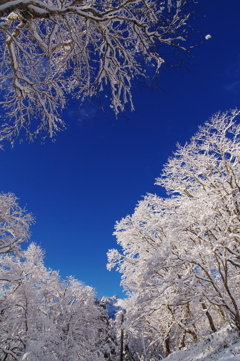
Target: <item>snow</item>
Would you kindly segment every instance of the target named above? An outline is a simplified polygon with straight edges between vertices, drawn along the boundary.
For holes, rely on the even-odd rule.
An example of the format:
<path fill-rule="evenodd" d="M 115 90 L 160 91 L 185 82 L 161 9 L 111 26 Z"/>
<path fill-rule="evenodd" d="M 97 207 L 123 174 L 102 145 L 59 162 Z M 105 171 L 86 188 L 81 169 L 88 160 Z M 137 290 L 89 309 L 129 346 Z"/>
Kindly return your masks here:
<path fill-rule="evenodd" d="M 0 274 L 0 281 L 2 281 L 13 282 L 18 281 L 22 279 L 22 276 L 18 276 L 4 275 Z"/>
<path fill-rule="evenodd" d="M 209 34 L 208 33 L 205 37 L 206 40 L 208 40 L 212 38 L 213 37 Z"/>
<path fill-rule="evenodd" d="M 28 8 L 33 10 L 35 12 L 39 14 L 44 14 L 46 13 L 47 15 L 48 11 L 46 11 L 46 10 L 33 5 L 29 5 Z"/>
<path fill-rule="evenodd" d="M 123 299 L 119 299 L 117 295 L 116 295 L 112 297 L 103 297 L 102 300 L 105 303 L 107 311 L 109 318 L 113 319 L 113 321 L 116 317 L 117 312 L 125 308 L 126 305 L 124 300 Z"/>
<path fill-rule="evenodd" d="M 21 1 L 23 0 L 17 0 L 13 1 L 7 2 L 6 3 L 0 6 L 0 12 L 1 12 L 7 9 L 7 8 L 15 6 L 23 2 Z"/>
<path fill-rule="evenodd" d="M 209 336 L 207 336 L 202 340 L 197 343 L 192 345 L 188 348 L 185 348 L 179 351 L 173 353 L 162 360 L 169 361 L 233 361 L 240 361 L 240 340 L 237 331 L 233 329 L 229 325 L 224 327 L 217 332 Z"/>

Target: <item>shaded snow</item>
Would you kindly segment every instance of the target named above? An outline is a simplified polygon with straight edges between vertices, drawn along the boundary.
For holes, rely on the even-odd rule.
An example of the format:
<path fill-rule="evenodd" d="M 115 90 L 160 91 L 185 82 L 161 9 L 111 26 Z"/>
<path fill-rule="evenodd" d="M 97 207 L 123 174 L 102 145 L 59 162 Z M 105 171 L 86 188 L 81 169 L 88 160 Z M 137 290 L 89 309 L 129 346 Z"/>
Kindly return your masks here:
<path fill-rule="evenodd" d="M 226 326 L 214 334 L 205 337 L 204 339 L 195 344 L 191 345 L 188 349 L 186 347 L 180 351 L 173 353 L 163 360 L 167 361 L 229 361 L 240 361 L 240 338 L 236 330 L 232 329 L 230 326 Z"/>

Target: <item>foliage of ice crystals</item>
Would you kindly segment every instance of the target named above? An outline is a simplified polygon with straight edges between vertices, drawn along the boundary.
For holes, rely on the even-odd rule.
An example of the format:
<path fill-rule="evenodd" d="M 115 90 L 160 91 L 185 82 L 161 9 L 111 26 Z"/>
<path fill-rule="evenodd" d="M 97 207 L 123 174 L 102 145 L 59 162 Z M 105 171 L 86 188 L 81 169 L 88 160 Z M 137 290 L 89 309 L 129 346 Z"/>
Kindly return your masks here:
<path fill-rule="evenodd" d="M 167 355 L 171 352 L 197 341 L 204 335 L 216 331 L 227 322 L 240 331 L 240 263 L 240 126 L 236 119 L 240 113 L 237 109 L 224 113 L 219 113 L 206 123 L 190 141 L 183 146 L 179 145 L 173 157 L 169 159 L 156 183 L 165 188 L 170 196 L 164 199 L 149 193 L 137 206 L 132 216 L 128 216 L 116 224 L 115 234 L 122 251 L 110 250 L 109 255 L 109 269 L 116 266 L 122 275 L 122 283 L 129 295 L 129 304 L 125 323 L 130 347 L 144 356 L 144 360 L 150 359 L 152 350 L 147 352 L 149 343 L 157 347 L 161 355 Z M 140 336 L 143 340 L 140 346 Z"/>
<path fill-rule="evenodd" d="M 57 131 L 65 127 L 59 112 L 65 107 L 68 95 L 82 99 L 91 96 L 100 97 L 102 89 L 109 93 L 110 106 L 116 114 L 123 110 L 128 102 L 133 106 L 131 94 L 131 84 L 133 79 L 141 76 L 145 77 L 146 64 L 154 66 L 157 73 L 164 60 L 159 53 L 159 44 L 181 49 L 180 43 L 187 37 L 187 31 L 182 38 L 182 31 L 190 15 L 190 10 L 185 8 L 193 0 L 140 0 L 110 1 L 54 0 L 19 0 L 11 1 L 1 0 L 0 5 L 0 84 L 0 102 L 5 114 L 5 120 L 0 123 L 0 140 L 7 139 L 13 142 L 16 137 L 24 131 L 29 139 L 36 137 L 39 133 L 53 137 Z"/>

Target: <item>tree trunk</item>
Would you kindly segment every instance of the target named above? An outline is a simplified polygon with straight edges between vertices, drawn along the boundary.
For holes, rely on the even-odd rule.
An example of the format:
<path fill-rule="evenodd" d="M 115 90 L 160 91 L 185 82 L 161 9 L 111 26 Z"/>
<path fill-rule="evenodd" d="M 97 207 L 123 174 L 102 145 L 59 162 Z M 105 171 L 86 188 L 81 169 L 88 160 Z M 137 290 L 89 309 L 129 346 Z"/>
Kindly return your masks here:
<path fill-rule="evenodd" d="M 120 341 L 120 361 L 123 361 L 123 357 L 124 343 L 124 331 L 122 327 L 121 326 Z M 121 322 L 123 325 L 124 319 L 124 315 L 122 312 L 122 318 Z"/>
<path fill-rule="evenodd" d="M 218 331 L 217 330 L 214 324 L 211 314 L 210 315 L 209 311 L 206 311 L 205 313 L 208 319 L 210 326 L 211 330 L 214 332 Z M 204 311 L 207 310 L 206 304 L 203 301 L 201 304 Z"/>
<path fill-rule="evenodd" d="M 170 337 L 168 336 L 164 341 L 164 347 L 166 355 L 166 357 L 171 353 L 170 348 Z"/>

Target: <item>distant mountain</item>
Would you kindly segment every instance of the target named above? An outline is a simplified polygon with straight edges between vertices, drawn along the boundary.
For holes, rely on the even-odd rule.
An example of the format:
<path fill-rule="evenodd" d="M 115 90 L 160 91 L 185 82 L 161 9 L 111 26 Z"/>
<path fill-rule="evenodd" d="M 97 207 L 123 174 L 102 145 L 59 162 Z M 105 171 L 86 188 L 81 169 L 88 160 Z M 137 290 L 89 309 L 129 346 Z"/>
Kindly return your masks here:
<path fill-rule="evenodd" d="M 109 318 L 115 320 L 117 312 L 121 311 L 120 310 L 124 309 L 125 303 L 126 302 L 122 299 L 119 299 L 117 295 L 115 295 L 111 297 L 103 297 L 100 302 L 100 304 L 106 308 Z"/>

